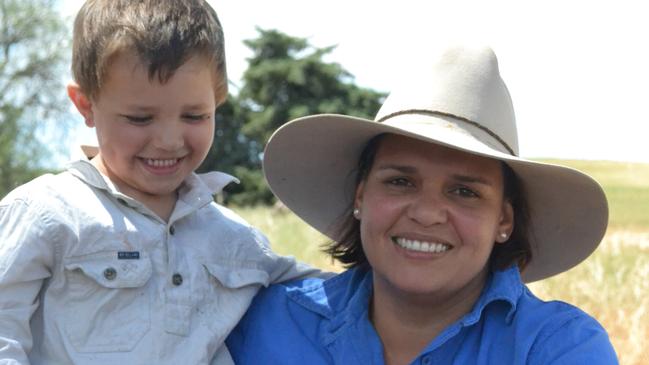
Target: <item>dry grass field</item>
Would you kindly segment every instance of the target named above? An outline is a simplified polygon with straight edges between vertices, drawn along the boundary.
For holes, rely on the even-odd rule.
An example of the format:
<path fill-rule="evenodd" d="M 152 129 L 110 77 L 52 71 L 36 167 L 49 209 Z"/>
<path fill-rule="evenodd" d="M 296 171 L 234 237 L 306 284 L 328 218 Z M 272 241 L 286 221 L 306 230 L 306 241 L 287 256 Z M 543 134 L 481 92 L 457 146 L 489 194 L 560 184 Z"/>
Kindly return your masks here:
<path fill-rule="evenodd" d="M 620 365 L 649 365 L 649 164 L 578 161 L 547 161 L 572 166 L 588 173 L 602 184 L 608 196 L 610 208 L 610 226 L 599 249 L 581 265 L 565 273 L 544 281 L 530 284 L 531 289 L 540 297 L 546 300 L 562 300 L 578 306 L 599 320 L 608 331 L 620 359 Z M 320 251 L 320 246 L 326 239 L 289 212 L 274 211 L 270 208 L 236 208 L 240 214 L 267 234 L 276 252 L 292 255 L 317 267 L 339 272 L 342 268 L 334 264 Z"/>

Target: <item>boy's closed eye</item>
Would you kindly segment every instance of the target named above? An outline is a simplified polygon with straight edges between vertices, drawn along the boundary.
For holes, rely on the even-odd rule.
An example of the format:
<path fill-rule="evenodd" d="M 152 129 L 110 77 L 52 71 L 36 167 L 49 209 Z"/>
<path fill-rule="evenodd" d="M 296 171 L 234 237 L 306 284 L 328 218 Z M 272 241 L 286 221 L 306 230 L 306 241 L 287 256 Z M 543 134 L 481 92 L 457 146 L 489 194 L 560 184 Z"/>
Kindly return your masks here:
<path fill-rule="evenodd" d="M 189 114 L 184 114 L 183 113 L 182 118 L 190 121 L 191 122 L 196 122 L 210 119 L 211 117 L 211 113 L 199 114 L 187 113 Z"/>
<path fill-rule="evenodd" d="M 124 118 L 129 122 L 133 124 L 144 125 L 150 123 L 154 118 L 150 115 L 120 115 Z M 211 113 L 206 113 L 204 114 L 183 114 L 181 117 L 182 119 L 193 123 L 205 120 L 209 120 L 211 117 Z"/>
<path fill-rule="evenodd" d="M 119 115 L 124 118 L 129 122 L 135 124 L 146 124 L 150 122 L 153 118 L 151 115 Z"/>

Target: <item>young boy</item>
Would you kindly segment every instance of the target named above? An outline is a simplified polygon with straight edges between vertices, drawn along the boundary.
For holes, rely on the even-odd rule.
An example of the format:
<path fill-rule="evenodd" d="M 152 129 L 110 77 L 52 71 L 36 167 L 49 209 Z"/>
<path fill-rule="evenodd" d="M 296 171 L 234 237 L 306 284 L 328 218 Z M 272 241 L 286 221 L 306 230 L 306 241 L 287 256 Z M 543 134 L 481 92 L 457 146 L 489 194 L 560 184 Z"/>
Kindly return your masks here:
<path fill-rule="evenodd" d="M 227 87 L 222 30 L 214 10 L 203 0 L 88 0 L 76 17 L 74 32 L 73 70 L 76 83 L 68 87 L 68 94 L 89 127 L 95 127 L 99 144 L 98 153 L 91 161 L 76 161 L 63 174 L 43 176 L 14 190 L 0 204 L 0 364 L 224 364 L 233 363 L 223 341 L 245 311 L 260 286 L 309 274 L 314 270 L 271 252 L 263 236 L 234 214 L 213 202 L 212 195 L 235 178 L 215 172 L 199 176 L 193 173 L 206 156 L 213 139 L 215 110 L 226 97 Z"/>

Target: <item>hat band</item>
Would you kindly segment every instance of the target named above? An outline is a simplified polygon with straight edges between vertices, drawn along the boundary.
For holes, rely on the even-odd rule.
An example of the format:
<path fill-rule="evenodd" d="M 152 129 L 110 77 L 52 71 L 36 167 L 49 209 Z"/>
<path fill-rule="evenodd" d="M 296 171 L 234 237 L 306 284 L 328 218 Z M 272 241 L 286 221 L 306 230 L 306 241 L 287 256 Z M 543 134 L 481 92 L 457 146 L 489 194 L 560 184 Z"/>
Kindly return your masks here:
<path fill-rule="evenodd" d="M 381 123 L 391 118 L 402 115 L 413 114 L 422 114 L 435 116 L 450 117 L 469 124 L 481 130 L 487 134 L 492 137 L 504 147 L 512 156 L 516 156 L 512 148 L 494 132 L 478 123 L 462 117 L 448 113 L 442 112 L 423 109 L 411 109 L 407 110 L 403 110 L 388 114 L 375 121 Z"/>

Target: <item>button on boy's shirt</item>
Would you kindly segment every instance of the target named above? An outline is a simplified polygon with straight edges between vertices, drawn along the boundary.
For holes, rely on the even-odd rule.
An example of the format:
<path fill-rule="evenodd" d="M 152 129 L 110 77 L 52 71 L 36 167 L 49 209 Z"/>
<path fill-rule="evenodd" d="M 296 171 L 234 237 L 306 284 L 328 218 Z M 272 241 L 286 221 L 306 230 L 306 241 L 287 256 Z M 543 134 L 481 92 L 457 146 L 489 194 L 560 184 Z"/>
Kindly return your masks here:
<path fill-rule="evenodd" d="M 272 286 L 258 294 L 246 315 L 226 341 L 237 365 L 259 364 L 270 365 L 332 364 L 349 365 L 353 364 L 384 365 L 382 343 L 368 317 L 368 305 L 372 290 L 372 273 L 358 269 L 351 269 L 326 281 L 316 278 Z M 594 319 L 575 307 L 561 302 L 544 302 L 535 297 L 522 283 L 517 268 L 512 268 L 494 273 L 471 311 L 436 337 L 410 364 L 417 365 L 435 364 L 456 365 L 516 364 L 539 365 L 557 364 L 580 365 L 617 364 L 617 357 L 606 332 Z"/>
<path fill-rule="evenodd" d="M 87 161 L 78 161 L 62 174 L 43 176 L 15 190 L 0 203 L 0 363 L 5 359 L 15 359 L 20 364 L 228 364 L 232 361 L 223 341 L 244 313 L 258 289 L 270 283 L 312 274 L 314 270 L 271 252 L 263 236 L 231 211 L 214 203 L 211 196 L 235 178 L 218 172 L 189 176 L 180 189 L 178 200 L 167 224 L 142 204 L 122 194 Z"/>

